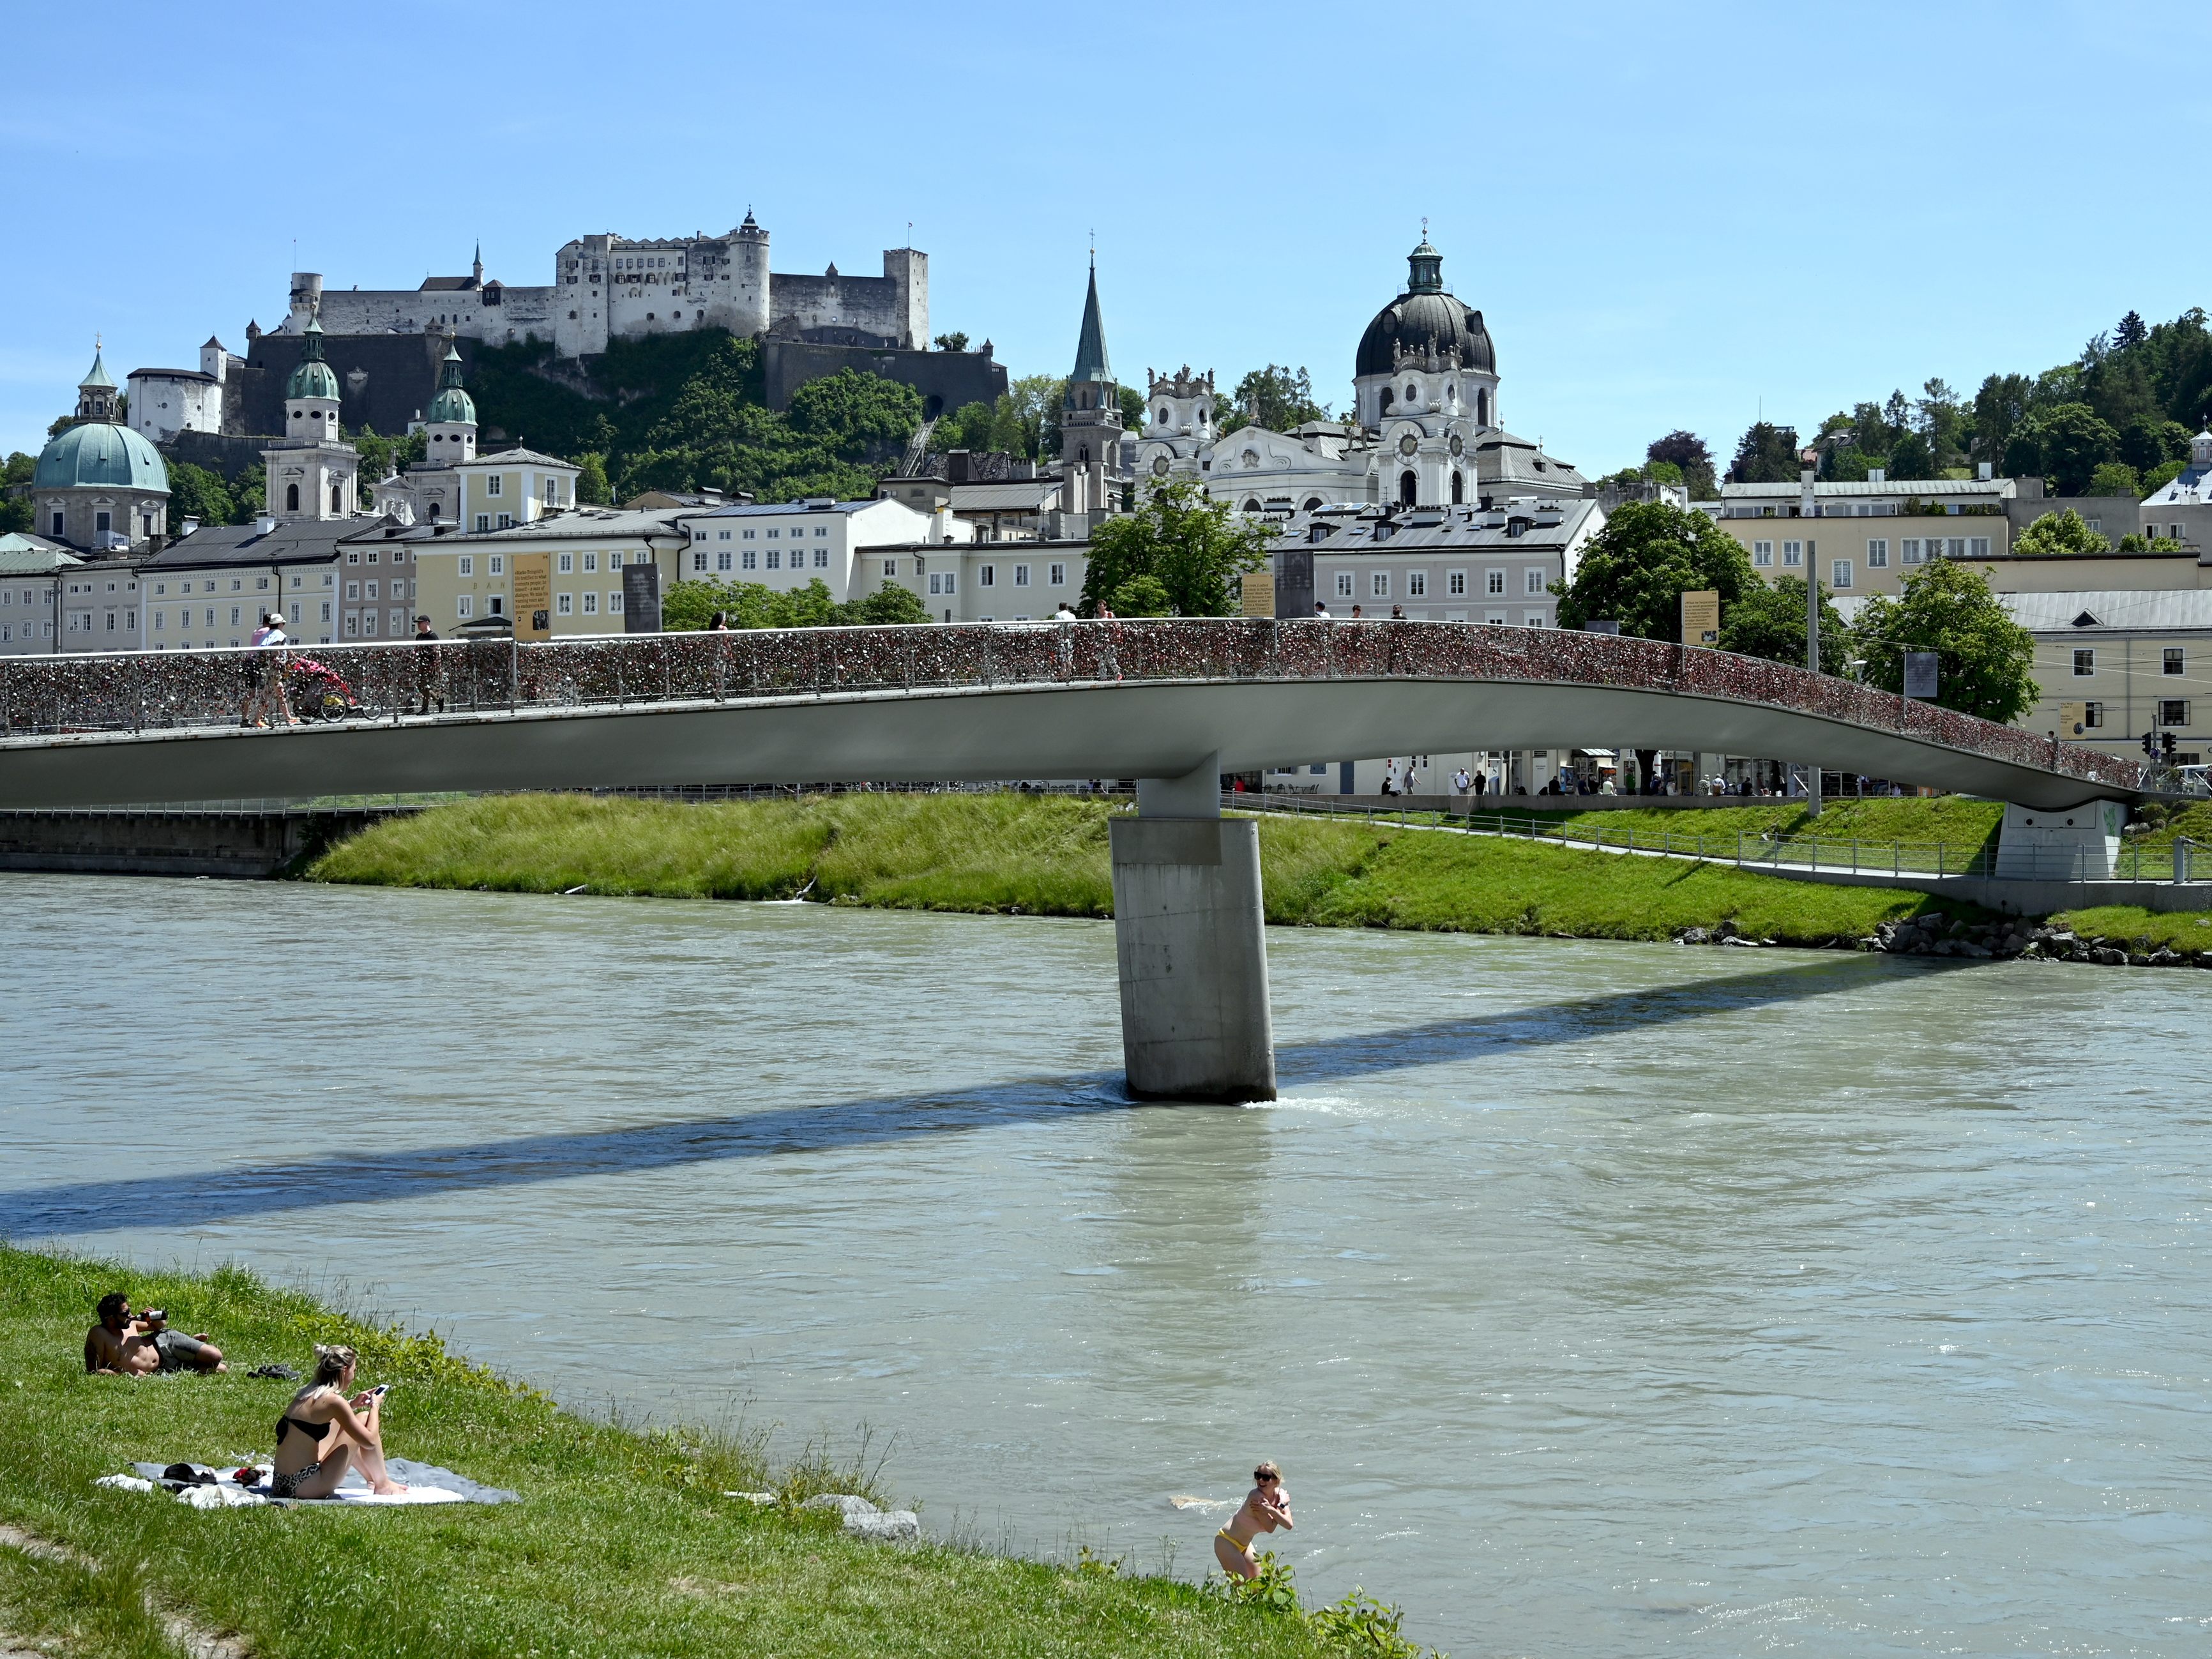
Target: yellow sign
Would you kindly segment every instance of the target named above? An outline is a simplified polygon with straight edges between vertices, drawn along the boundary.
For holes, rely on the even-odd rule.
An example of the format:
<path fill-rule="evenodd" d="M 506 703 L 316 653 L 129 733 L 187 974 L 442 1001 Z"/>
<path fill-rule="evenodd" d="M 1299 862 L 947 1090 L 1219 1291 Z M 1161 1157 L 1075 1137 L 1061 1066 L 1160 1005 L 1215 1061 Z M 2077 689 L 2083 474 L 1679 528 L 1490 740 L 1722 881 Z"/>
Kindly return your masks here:
<path fill-rule="evenodd" d="M 1249 617 L 1273 617 L 1275 613 L 1274 578 L 1271 571 L 1257 570 L 1243 574 L 1241 587 L 1242 595 L 1241 615 Z"/>
<path fill-rule="evenodd" d="M 2088 729 L 2087 720 L 2087 710 L 2086 702 L 2062 702 L 2059 706 L 2059 731 L 2063 737 L 2079 738 L 2084 736 Z"/>
<path fill-rule="evenodd" d="M 512 555 L 509 562 L 514 582 L 514 637 L 519 641 L 545 641 L 550 638 L 550 554 Z"/>
<path fill-rule="evenodd" d="M 1717 647 L 1720 629 L 1720 605 L 1717 590 L 1685 591 L 1680 596 L 1681 615 L 1681 637 L 1684 644 L 1710 647 Z"/>

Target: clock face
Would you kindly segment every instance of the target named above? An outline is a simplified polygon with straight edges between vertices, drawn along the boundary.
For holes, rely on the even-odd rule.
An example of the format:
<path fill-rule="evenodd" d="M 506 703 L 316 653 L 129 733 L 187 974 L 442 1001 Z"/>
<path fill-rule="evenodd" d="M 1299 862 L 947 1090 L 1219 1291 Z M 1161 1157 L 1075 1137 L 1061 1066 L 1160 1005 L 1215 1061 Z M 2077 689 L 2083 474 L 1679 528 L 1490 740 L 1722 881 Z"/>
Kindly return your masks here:
<path fill-rule="evenodd" d="M 1170 458 L 1164 454 L 1155 458 L 1152 463 L 1152 470 L 1155 476 L 1164 477 L 1169 474 L 1171 465 Z"/>
<path fill-rule="evenodd" d="M 1450 453 L 1455 457 L 1462 454 L 1464 447 L 1463 441 L 1461 435 L 1455 434 L 1450 440 L 1449 446 Z"/>
<path fill-rule="evenodd" d="M 1418 447 L 1418 441 L 1411 433 L 1402 436 L 1399 441 L 1400 453 L 1404 456 L 1410 457 L 1415 454 Z"/>

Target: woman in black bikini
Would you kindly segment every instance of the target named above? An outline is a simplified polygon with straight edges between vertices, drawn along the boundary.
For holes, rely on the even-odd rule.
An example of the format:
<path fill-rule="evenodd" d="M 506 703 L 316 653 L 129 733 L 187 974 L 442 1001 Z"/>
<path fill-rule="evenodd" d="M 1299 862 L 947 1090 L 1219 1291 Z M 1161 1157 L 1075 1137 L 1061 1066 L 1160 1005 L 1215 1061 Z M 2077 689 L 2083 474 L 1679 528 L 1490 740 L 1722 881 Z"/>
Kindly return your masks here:
<path fill-rule="evenodd" d="M 408 1489 L 391 1479 L 386 1467 L 380 1433 L 381 1393 L 368 1390 L 348 1398 L 343 1392 L 354 1379 L 356 1355 L 351 1346 L 317 1345 L 317 1367 L 313 1380 L 295 1395 L 279 1419 L 271 1489 L 276 1498 L 318 1498 L 330 1497 L 351 1467 L 357 1467 L 375 1492 L 389 1495 Z"/>

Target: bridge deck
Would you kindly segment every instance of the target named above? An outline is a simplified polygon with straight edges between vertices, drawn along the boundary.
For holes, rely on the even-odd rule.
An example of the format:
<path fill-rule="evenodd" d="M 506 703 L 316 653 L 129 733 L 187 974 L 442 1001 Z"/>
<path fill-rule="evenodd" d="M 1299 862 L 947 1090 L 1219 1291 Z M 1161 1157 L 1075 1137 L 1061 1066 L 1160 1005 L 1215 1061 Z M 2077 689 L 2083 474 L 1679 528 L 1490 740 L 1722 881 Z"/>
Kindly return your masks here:
<path fill-rule="evenodd" d="M 2143 793 L 2143 770 L 2128 761 L 1765 660 L 1617 636 L 1453 623 L 1194 619 L 630 635 L 535 645 L 501 641 L 0 659 L 0 806 L 41 807 L 354 792 L 1182 775 L 1213 752 L 1237 771 L 1377 754 L 1586 745 L 1680 748 L 1790 759 L 2055 809 Z M 265 730 L 240 726 L 275 674 L 341 718 Z"/>

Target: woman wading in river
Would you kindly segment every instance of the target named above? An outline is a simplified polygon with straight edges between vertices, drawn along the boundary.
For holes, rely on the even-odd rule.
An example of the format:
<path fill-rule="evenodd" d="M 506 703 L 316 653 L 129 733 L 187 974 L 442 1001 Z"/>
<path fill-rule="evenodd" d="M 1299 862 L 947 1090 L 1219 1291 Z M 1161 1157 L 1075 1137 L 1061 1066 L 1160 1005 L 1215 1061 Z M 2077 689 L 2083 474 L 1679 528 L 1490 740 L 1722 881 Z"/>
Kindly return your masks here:
<path fill-rule="evenodd" d="M 1287 1491 L 1282 1487 L 1280 1471 L 1272 1462 L 1262 1462 L 1254 1471 L 1255 1486 L 1230 1522 L 1218 1531 L 1213 1541 L 1217 1560 L 1225 1571 L 1245 1581 L 1256 1577 L 1258 1570 L 1253 1543 L 1259 1534 L 1293 1528 Z"/>

